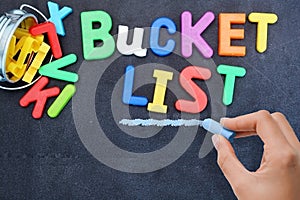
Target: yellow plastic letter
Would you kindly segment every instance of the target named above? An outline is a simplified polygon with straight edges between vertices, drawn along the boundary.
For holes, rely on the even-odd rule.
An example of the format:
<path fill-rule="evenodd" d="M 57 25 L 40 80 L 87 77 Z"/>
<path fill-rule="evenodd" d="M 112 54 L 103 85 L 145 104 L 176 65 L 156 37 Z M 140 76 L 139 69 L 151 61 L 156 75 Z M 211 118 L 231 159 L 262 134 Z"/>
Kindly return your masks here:
<path fill-rule="evenodd" d="M 160 70 L 154 70 L 153 77 L 157 78 L 156 79 L 156 82 L 153 99 L 153 103 L 148 103 L 148 105 L 147 110 L 149 111 L 161 113 L 166 113 L 167 111 L 167 105 L 164 105 L 165 93 L 166 93 L 167 83 L 168 80 L 172 80 L 173 76 L 173 72 L 171 72 Z"/>

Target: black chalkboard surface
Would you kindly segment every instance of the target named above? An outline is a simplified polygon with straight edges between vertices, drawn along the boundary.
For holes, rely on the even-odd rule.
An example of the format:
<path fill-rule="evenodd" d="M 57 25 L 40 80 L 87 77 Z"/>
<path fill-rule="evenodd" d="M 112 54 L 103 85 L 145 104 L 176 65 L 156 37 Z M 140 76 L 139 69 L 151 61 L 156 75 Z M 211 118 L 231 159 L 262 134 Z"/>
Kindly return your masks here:
<path fill-rule="evenodd" d="M 41 119 L 33 119 L 31 115 L 33 105 L 23 109 L 19 104 L 20 99 L 28 89 L 13 91 L 0 90 L 0 178 L 0 199 L 236 199 L 228 183 L 216 163 L 216 152 L 211 146 L 209 133 L 197 127 L 166 127 L 162 128 L 126 127 L 118 123 L 121 118 L 138 118 L 203 119 L 207 117 L 218 119 L 225 116 L 231 117 L 265 109 L 271 112 L 279 111 L 285 114 L 300 138 L 299 114 L 300 110 L 298 104 L 300 96 L 299 89 L 300 59 L 298 55 L 300 28 L 299 12 L 300 6 L 297 0 L 290 0 L 282 2 L 269 0 L 261 1 L 256 0 L 250 1 L 166 1 L 137 1 L 56 1 L 60 7 L 69 6 L 74 12 L 63 20 L 66 36 L 59 36 L 63 55 L 73 53 L 77 55 L 77 62 L 65 69 L 79 74 L 79 81 L 75 84 L 77 92 L 58 117 L 53 119 L 49 118 L 45 112 Z M 124 25 L 132 29 L 136 27 L 150 27 L 153 21 L 160 17 L 167 17 L 174 21 L 179 32 L 181 27 L 180 16 L 184 11 L 192 12 L 194 24 L 207 11 L 214 12 L 215 19 L 202 35 L 215 52 L 211 59 L 203 59 L 194 47 L 195 58 L 186 60 L 180 53 L 180 43 L 176 44 L 176 50 L 170 55 L 161 58 L 148 49 L 147 57 L 125 56 L 115 52 L 112 57 L 106 60 L 85 61 L 83 57 L 80 13 L 92 10 L 102 10 L 109 14 L 112 19 L 111 35 L 117 35 L 119 25 Z M 199 114 L 186 114 L 178 112 L 173 105 L 177 99 L 175 90 L 179 87 L 178 72 L 170 83 L 166 93 L 165 104 L 169 106 L 166 115 L 148 112 L 146 107 L 128 106 L 122 103 L 123 77 L 126 66 L 133 65 L 136 69 L 135 80 L 135 95 L 145 96 L 152 101 L 155 81 L 152 75 L 154 69 L 181 71 L 191 63 L 211 69 L 212 81 L 195 81 L 208 95 L 208 106 Z M 276 13 L 278 17 L 277 23 L 269 26 L 267 51 L 260 53 L 255 50 L 257 25 L 246 20 L 245 25 L 234 25 L 233 28 L 245 28 L 245 39 L 233 41 L 233 45 L 243 45 L 248 49 L 245 57 L 227 57 L 218 55 L 218 13 L 245 13 L 247 17 L 252 12 Z M 235 140 L 233 145 L 240 160 L 250 170 L 256 170 L 259 166 L 264 144 L 256 136 Z M 236 79 L 233 103 L 228 106 L 223 105 L 220 92 L 225 77 L 217 73 L 216 67 L 221 64 L 245 67 L 247 71 L 245 77 Z M 0 14 L 18 8 L 24 3 L 32 5 L 49 17 L 46 1 L 5 1 L 1 1 Z M 51 79 L 49 86 L 57 86 L 63 89 L 67 82 Z M 47 111 L 54 99 L 50 99 L 45 106 Z M 149 41 L 149 32 L 145 31 L 144 41 Z"/>

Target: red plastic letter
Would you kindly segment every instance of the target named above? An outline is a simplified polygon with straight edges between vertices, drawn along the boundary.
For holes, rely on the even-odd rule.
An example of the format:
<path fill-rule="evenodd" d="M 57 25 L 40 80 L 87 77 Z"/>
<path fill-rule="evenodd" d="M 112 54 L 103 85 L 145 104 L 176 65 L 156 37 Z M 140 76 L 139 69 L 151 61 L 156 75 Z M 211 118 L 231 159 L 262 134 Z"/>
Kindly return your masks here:
<path fill-rule="evenodd" d="M 39 81 L 35 83 L 33 87 L 21 98 L 19 102 L 22 107 L 26 107 L 31 103 L 36 102 L 32 113 L 33 118 L 38 119 L 42 117 L 43 112 L 46 102 L 49 97 L 53 97 L 58 95 L 60 93 L 60 89 L 58 87 L 54 87 L 42 90 L 48 84 L 49 80 L 47 77 L 42 77 Z"/>
<path fill-rule="evenodd" d="M 204 91 L 199 88 L 191 79 L 208 80 L 211 76 L 211 71 L 208 69 L 200 67 L 192 66 L 187 66 L 181 73 L 179 77 L 179 81 L 181 85 L 187 92 L 189 94 L 195 99 L 195 101 L 183 100 L 177 100 L 175 104 L 176 109 L 180 111 L 191 113 L 198 113 L 204 110 L 207 104 L 207 97 Z"/>
<path fill-rule="evenodd" d="M 47 33 L 48 38 L 51 48 L 53 55 L 56 59 L 62 57 L 62 52 L 61 48 L 56 31 L 55 25 L 51 22 L 43 22 L 45 23 L 38 24 L 30 28 L 29 31 L 33 36 L 39 35 L 45 33 Z"/>

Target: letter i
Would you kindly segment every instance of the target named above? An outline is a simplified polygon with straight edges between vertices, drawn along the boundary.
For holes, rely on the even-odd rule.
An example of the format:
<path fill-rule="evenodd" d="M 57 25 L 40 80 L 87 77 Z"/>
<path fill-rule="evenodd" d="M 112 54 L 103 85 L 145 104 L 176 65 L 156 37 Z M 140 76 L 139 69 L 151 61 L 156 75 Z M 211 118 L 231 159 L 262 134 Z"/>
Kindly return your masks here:
<path fill-rule="evenodd" d="M 56 118 L 59 115 L 66 105 L 70 100 L 73 96 L 75 94 L 76 90 L 75 86 L 73 84 L 69 84 L 65 86 L 65 87 L 60 94 L 55 100 L 50 107 L 47 112 L 48 116 L 52 118 Z"/>

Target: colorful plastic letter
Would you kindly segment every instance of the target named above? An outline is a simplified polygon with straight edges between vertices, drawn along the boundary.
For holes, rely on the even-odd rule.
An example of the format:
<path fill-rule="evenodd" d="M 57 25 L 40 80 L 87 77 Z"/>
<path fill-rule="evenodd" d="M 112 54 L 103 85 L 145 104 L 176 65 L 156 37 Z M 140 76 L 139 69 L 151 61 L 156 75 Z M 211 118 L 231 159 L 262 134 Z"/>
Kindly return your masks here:
<path fill-rule="evenodd" d="M 217 72 L 220 74 L 226 75 L 225 80 L 223 96 L 223 101 L 224 105 L 229 105 L 232 103 L 233 99 L 234 90 L 235 82 L 235 78 L 238 77 L 244 77 L 246 73 L 246 72 L 245 68 L 237 66 L 223 65 L 219 65 L 217 68 Z"/>
<path fill-rule="evenodd" d="M 169 34 L 173 34 L 176 33 L 176 26 L 174 22 L 170 19 L 165 17 L 162 17 L 157 19 L 152 23 L 150 35 L 150 47 L 153 52 L 154 53 L 159 56 L 166 56 L 170 54 L 174 49 L 176 44 L 174 40 L 170 39 L 167 42 L 165 46 L 160 46 L 159 44 L 160 38 L 159 40 L 160 30 L 163 27 L 167 28 L 167 30 Z"/>
<path fill-rule="evenodd" d="M 53 78 L 65 81 L 72 82 L 77 82 L 78 80 L 78 74 L 71 72 L 60 70 L 60 69 L 72 64 L 76 62 L 77 58 L 78 57 L 74 54 L 70 54 L 68 55 L 63 57 L 59 59 L 49 63 L 43 66 L 39 69 L 39 73 L 42 75 Z"/>
<path fill-rule="evenodd" d="M 172 80 L 173 76 L 173 72 L 171 72 L 160 70 L 154 70 L 153 77 L 157 78 L 156 79 L 155 89 L 154 91 L 153 102 L 148 104 L 147 110 L 149 111 L 161 113 L 166 113 L 167 111 L 167 105 L 164 105 L 165 93 L 166 93 L 167 83 L 168 80 Z"/>
<path fill-rule="evenodd" d="M 14 36 L 18 39 L 20 39 L 25 36 L 26 37 L 30 37 L 31 35 L 29 32 L 29 30 L 22 28 L 17 28 L 15 32 L 14 31 Z"/>
<path fill-rule="evenodd" d="M 31 83 L 33 79 L 43 62 L 50 48 L 50 46 L 43 42 L 40 47 L 34 59 L 28 69 L 25 73 L 22 79 L 24 81 L 28 83 Z"/>
<path fill-rule="evenodd" d="M 181 24 L 182 22 L 181 30 L 182 34 L 181 35 L 182 39 L 181 40 L 181 51 L 183 56 L 187 58 L 191 56 L 192 54 L 193 48 L 193 44 L 195 45 L 205 58 L 211 58 L 213 54 L 213 50 L 204 39 L 201 35 L 206 29 L 213 21 L 215 18 L 213 13 L 211 12 L 206 12 L 198 21 L 193 27 L 192 24 L 192 14 L 188 11 L 186 11 L 181 14 Z"/>
<path fill-rule="evenodd" d="M 139 106 L 146 106 L 148 102 L 148 100 L 146 97 L 138 96 L 133 96 L 132 94 L 134 79 L 134 67 L 129 65 L 129 66 L 126 67 L 126 69 L 124 81 L 123 95 L 122 100 L 124 104 L 127 104 Z"/>
<path fill-rule="evenodd" d="M 208 69 L 200 67 L 192 66 L 188 66 L 181 72 L 179 77 L 179 81 L 181 85 L 186 91 L 189 94 L 195 99 L 194 101 L 186 100 L 181 99 L 176 101 L 175 105 L 176 109 L 182 112 L 194 113 L 198 113 L 204 110 L 207 104 L 207 96 L 204 91 L 200 89 L 197 85 L 192 79 L 207 80 L 211 77 L 211 71 Z"/>
<path fill-rule="evenodd" d="M 83 46 L 83 53 L 85 60 L 91 60 L 104 59 L 110 57 L 113 53 L 115 49 L 115 42 L 113 38 L 109 32 L 112 27 L 112 20 L 109 14 L 103 11 L 88 11 L 86 12 L 82 12 L 81 15 L 82 40 Z M 98 41 L 104 42 L 101 47 L 95 47 L 94 42 Z M 97 23 L 96 22 L 101 24 L 100 28 L 93 28 L 93 23 Z"/>
<path fill-rule="evenodd" d="M 52 118 L 56 118 L 61 112 L 73 96 L 74 95 L 76 91 L 76 87 L 72 84 L 69 84 L 65 86 L 65 87 L 62 91 L 49 108 L 47 112 L 48 116 Z"/>
<path fill-rule="evenodd" d="M 272 13 L 250 13 L 248 17 L 249 21 L 252 22 L 257 23 L 257 31 L 256 48 L 259 53 L 263 53 L 267 48 L 267 44 L 268 28 L 268 24 L 273 24 L 277 22 L 278 18 L 276 14 Z"/>
<path fill-rule="evenodd" d="M 38 80 L 30 90 L 21 98 L 19 102 L 22 107 L 26 107 L 31 103 L 35 103 L 32 114 L 33 118 L 38 119 L 42 117 L 43 111 L 48 98 L 57 96 L 60 92 L 60 89 L 57 87 L 53 87 L 46 89 L 42 89 L 48 84 L 49 80 L 47 77 L 43 77 Z"/>
<path fill-rule="evenodd" d="M 37 24 L 35 19 L 30 17 L 31 18 L 26 18 L 26 19 L 22 21 L 19 27 L 24 29 L 28 29 L 27 30 L 32 26 Z"/>
<path fill-rule="evenodd" d="M 45 33 L 47 33 L 48 38 L 51 48 L 53 55 L 56 59 L 60 59 L 58 58 L 62 57 L 62 52 L 58 37 L 56 31 L 55 25 L 51 22 L 43 22 L 45 23 L 38 24 L 34 26 L 32 26 L 29 30 L 30 33 L 34 36 Z"/>
<path fill-rule="evenodd" d="M 18 42 L 15 48 L 15 56 L 20 50 L 20 53 L 18 57 L 16 62 L 10 62 L 8 66 L 7 67 L 7 71 L 13 74 L 14 77 L 11 79 L 19 80 L 24 74 L 26 70 L 28 62 L 28 56 L 30 56 L 32 52 L 36 52 L 38 50 L 39 46 L 38 41 L 31 37 L 22 37 Z"/>
<path fill-rule="evenodd" d="M 133 37 L 132 42 L 129 46 L 127 43 L 128 33 L 128 26 L 124 26 L 120 25 L 118 27 L 118 33 L 117 48 L 120 53 L 124 55 L 131 55 L 133 54 L 139 57 L 145 57 L 147 53 L 147 49 L 145 47 L 143 50 L 142 45 L 143 41 L 144 29 L 142 28 L 134 28 L 134 33 Z"/>
<path fill-rule="evenodd" d="M 34 36 L 33 36 L 30 34 L 28 29 L 19 28 L 18 27 L 14 33 L 14 35 L 18 40 L 25 36 L 26 37 L 32 37 L 37 40 L 40 45 L 44 40 L 44 35 L 42 34 Z"/>
<path fill-rule="evenodd" d="M 62 20 L 67 16 L 72 13 L 72 8 L 64 6 L 63 8 L 59 10 L 59 5 L 56 3 L 49 1 L 48 2 L 48 8 L 51 18 L 50 16 L 49 21 L 53 22 L 55 25 L 57 34 L 62 35 L 60 36 L 65 36 L 65 31 L 64 26 Z"/>
<path fill-rule="evenodd" d="M 31 51 L 37 52 L 40 46 L 41 42 L 37 40 L 33 37 L 29 36 L 23 36 L 25 37 L 21 37 L 18 41 L 15 46 L 15 49 L 14 56 L 20 51 L 29 50 L 27 51 L 33 50 Z M 19 54 L 19 56 L 18 59 L 20 56 Z M 23 57 L 22 55 L 21 57 Z"/>
<path fill-rule="evenodd" d="M 231 26 L 233 24 L 244 24 L 246 20 L 246 16 L 245 13 L 220 13 L 219 16 L 219 50 L 218 52 L 220 56 L 245 56 L 246 54 L 246 47 L 244 46 L 232 46 L 231 44 L 231 40 L 234 39 L 244 39 L 244 29 L 232 29 Z"/>

